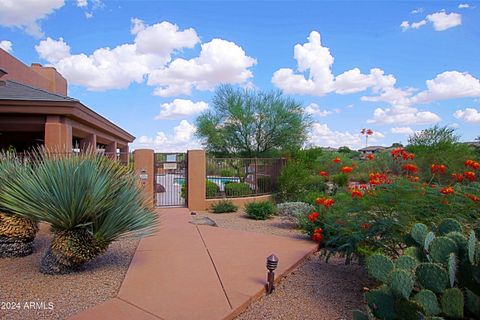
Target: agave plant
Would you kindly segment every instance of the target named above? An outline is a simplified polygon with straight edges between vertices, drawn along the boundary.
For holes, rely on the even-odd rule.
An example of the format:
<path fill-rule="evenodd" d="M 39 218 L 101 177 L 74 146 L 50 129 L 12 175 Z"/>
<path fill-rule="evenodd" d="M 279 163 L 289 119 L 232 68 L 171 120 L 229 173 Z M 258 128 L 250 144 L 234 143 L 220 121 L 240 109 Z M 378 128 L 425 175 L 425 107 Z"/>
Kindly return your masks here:
<path fill-rule="evenodd" d="M 91 154 L 69 157 L 55 157 L 39 153 L 35 157 L 35 166 L 20 173 L 20 179 L 8 180 L 4 187 L 5 191 L 0 197 L 5 207 L 22 217 L 44 221 L 51 225 L 52 239 L 51 244 L 41 263 L 41 272 L 51 274 L 62 274 L 81 270 L 85 264 L 105 252 L 112 242 L 126 236 L 144 236 L 152 233 L 155 229 L 157 218 L 145 201 L 133 173 L 122 165 L 107 158 Z"/>
<path fill-rule="evenodd" d="M 0 257 L 21 257 L 31 254 L 33 250 L 33 241 L 38 230 L 38 222 L 34 219 L 26 218 L 18 216 L 12 211 L 4 207 L 0 200 Z M 22 162 L 12 152 L 0 154 L 0 193 L 4 193 L 3 187 L 7 181 L 18 179 L 17 173 L 27 165 Z"/>

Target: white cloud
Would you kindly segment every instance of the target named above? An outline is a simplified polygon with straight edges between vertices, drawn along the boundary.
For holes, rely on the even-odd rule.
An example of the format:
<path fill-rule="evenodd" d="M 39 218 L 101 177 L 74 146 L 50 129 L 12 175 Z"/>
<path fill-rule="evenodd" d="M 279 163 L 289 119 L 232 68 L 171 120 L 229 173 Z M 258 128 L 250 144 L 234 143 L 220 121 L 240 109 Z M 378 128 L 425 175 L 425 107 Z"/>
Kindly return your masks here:
<path fill-rule="evenodd" d="M 64 0 L 44 0 L 40 1 L 36 0 L 2 0 L 0 3 L 0 25 L 8 27 L 14 27 L 22 29 L 27 33 L 38 38 L 42 36 L 43 33 L 39 24 L 39 21 L 45 18 L 56 10 L 64 6 Z"/>
<path fill-rule="evenodd" d="M 412 128 L 408 127 L 393 127 L 390 129 L 392 133 L 396 134 L 400 134 L 409 136 L 414 134 L 415 132 Z"/>
<path fill-rule="evenodd" d="M 7 40 L 4 40 L 0 41 L 0 48 L 6 51 L 6 52 L 11 53 L 13 50 L 12 46 L 12 42 Z"/>
<path fill-rule="evenodd" d="M 148 148 L 156 150 L 154 151 L 167 152 L 183 152 L 190 149 L 196 149 L 201 148 L 200 143 L 195 138 L 196 127 L 188 122 L 187 120 L 182 120 L 179 125 L 173 128 L 173 134 L 167 134 L 163 131 L 157 132 L 156 137 L 142 136 L 133 142 L 133 148 Z"/>
<path fill-rule="evenodd" d="M 313 124 L 311 130 L 308 137 L 308 145 L 316 146 L 329 147 L 336 147 L 347 146 L 355 149 L 364 147 L 364 138 L 358 133 L 352 133 L 348 131 L 335 131 L 330 129 L 327 124 L 322 124 L 317 122 Z M 375 131 L 373 135 L 369 137 L 369 143 L 376 143 L 385 137 L 381 132 Z"/>
<path fill-rule="evenodd" d="M 378 96 L 363 96 L 360 100 L 374 102 L 384 102 L 389 104 L 390 108 L 377 108 L 374 112 L 373 118 L 368 120 L 369 123 L 411 125 L 432 124 L 441 121 L 441 118 L 436 114 L 430 111 L 421 111 L 413 106 L 419 104 L 430 103 L 435 101 L 459 98 L 469 98 L 480 97 L 480 81 L 469 74 L 456 71 L 447 71 L 437 75 L 434 79 L 428 80 L 426 82 L 427 89 L 416 94 L 414 89 L 410 88 L 402 89 L 392 87 L 384 89 Z"/>
<path fill-rule="evenodd" d="M 198 57 L 187 60 L 180 58 L 171 61 L 174 54 L 181 54 L 183 49 L 193 48 L 200 40 L 195 30 L 190 28 L 182 30 L 176 25 L 167 22 L 163 22 L 152 25 L 147 25 L 140 19 L 132 18 L 131 33 L 134 37 L 133 43 L 121 44 L 112 49 L 108 47 L 95 50 L 92 54 L 70 54 L 70 48 L 62 39 L 54 40 L 48 38 L 40 42 L 36 49 L 40 56 L 52 64 L 70 83 L 87 87 L 87 89 L 97 91 L 126 88 L 133 82 L 142 83 L 147 77 L 149 85 L 157 86 L 154 94 L 165 96 L 171 96 L 191 93 L 192 88 L 199 90 L 210 90 L 220 83 L 247 84 L 253 75 L 249 68 L 255 64 L 256 60 L 246 55 L 242 48 L 231 42 L 220 39 L 215 39 L 201 45 L 201 51 Z"/>
<path fill-rule="evenodd" d="M 443 31 L 456 26 L 461 25 L 462 21 L 461 15 L 457 13 L 450 13 L 448 14 L 442 11 L 443 12 L 438 12 L 431 14 L 426 17 L 429 21 L 433 23 L 433 26 L 436 31 Z"/>
<path fill-rule="evenodd" d="M 281 89 L 286 93 L 293 94 L 307 94 L 317 96 L 321 96 L 333 92 L 340 94 L 350 94 L 370 89 L 377 91 L 386 86 L 393 86 L 395 83 L 395 78 L 391 75 L 385 75 L 383 70 L 376 68 L 371 69 L 369 74 L 362 74 L 360 69 L 356 68 L 346 71 L 335 77 L 331 71 L 334 59 L 330 52 L 330 49 L 322 45 L 320 33 L 313 31 L 309 35 L 307 43 L 294 45 L 294 57 L 297 62 L 297 72 L 289 68 L 281 68 L 274 73 L 271 81 L 276 86 Z"/>
<path fill-rule="evenodd" d="M 325 117 L 332 114 L 333 112 L 334 111 L 322 110 L 321 110 L 319 106 L 315 103 L 312 103 L 305 107 L 305 112 L 308 114 L 313 115 L 317 115 L 321 117 Z"/>
<path fill-rule="evenodd" d="M 190 100 L 180 99 L 175 99 L 171 102 L 162 104 L 160 113 L 155 117 L 156 120 L 165 119 L 174 119 L 180 117 L 184 117 L 189 116 L 200 113 L 208 108 L 208 104 L 204 101 L 194 102 Z"/>
<path fill-rule="evenodd" d="M 466 3 L 462 3 L 464 4 L 459 4 L 458 7 L 460 9 L 470 8 L 470 5 Z"/>
<path fill-rule="evenodd" d="M 93 12 L 85 12 L 85 16 L 88 20 L 89 19 L 93 17 Z"/>
<path fill-rule="evenodd" d="M 441 121 L 441 118 L 436 114 L 432 112 L 428 111 L 421 111 L 413 107 L 397 105 L 394 105 L 389 108 L 376 108 L 374 111 L 373 118 L 366 121 L 369 123 L 384 124 L 413 125 L 419 125 L 432 124 Z"/>
<path fill-rule="evenodd" d="M 423 12 L 423 8 L 418 8 L 413 10 L 412 9 L 411 14 L 417 14 Z"/>
<path fill-rule="evenodd" d="M 77 0 L 76 3 L 77 7 L 81 7 L 82 8 L 87 7 L 88 3 L 88 0 Z"/>
<path fill-rule="evenodd" d="M 190 94 L 193 88 L 203 91 L 208 90 L 212 90 L 217 85 L 222 83 L 241 84 L 246 84 L 253 76 L 249 68 L 256 64 L 256 60 L 246 55 L 245 51 L 240 47 L 232 42 L 220 39 L 215 39 L 201 45 L 201 51 L 198 57 L 187 60 L 179 58 L 171 62 L 167 68 L 155 70 L 148 75 L 148 85 L 157 86 L 154 94 L 164 97 L 173 96 L 183 94 Z"/>
<path fill-rule="evenodd" d="M 132 27 L 131 32 L 136 35 L 135 42 L 137 48 L 137 52 L 141 54 L 154 54 L 162 56 L 169 56 L 174 51 L 181 48 L 193 48 L 200 40 L 194 29 L 191 28 L 180 31 L 178 26 L 165 21 L 151 26 L 146 26 L 138 19 L 132 19 Z"/>
<path fill-rule="evenodd" d="M 461 126 L 457 123 L 450 123 L 452 124 L 448 125 L 449 127 L 454 128 L 455 128 L 455 129 L 460 127 Z"/>
<path fill-rule="evenodd" d="M 409 22 L 405 20 L 406 21 L 402 21 L 402 24 L 401 22 L 400 26 L 402 29 L 402 31 L 405 31 L 409 29 L 410 28 L 410 24 Z"/>
<path fill-rule="evenodd" d="M 411 24 L 411 28 L 418 29 L 423 26 L 427 24 L 427 20 L 423 19 L 425 20 L 422 20 L 418 22 L 414 22 Z"/>
<path fill-rule="evenodd" d="M 186 46 L 190 47 L 192 43 L 183 41 L 184 37 L 183 31 L 178 31 L 178 27 L 168 22 L 164 22 L 151 26 L 146 26 L 141 30 L 136 30 L 135 44 L 123 44 L 111 49 L 107 47 L 95 50 L 91 55 L 81 54 L 70 54 L 70 47 L 62 40 L 53 40 L 49 38 L 40 42 L 36 49 L 40 56 L 55 66 L 60 73 L 71 83 L 84 86 L 91 90 L 97 91 L 126 88 L 133 82 L 142 83 L 146 75 L 154 69 L 162 67 L 171 60 L 170 56 L 175 50 L 180 50 Z M 156 48 L 148 47 L 145 40 L 154 35 L 161 39 L 170 39 L 165 46 L 160 45 Z M 140 20 L 132 20 L 132 30 L 137 26 Z M 173 39 L 177 35 L 183 40 L 175 42 Z M 144 32 L 148 33 L 148 37 L 143 37 Z M 137 49 L 137 45 L 142 46 L 142 50 Z M 158 29 L 157 25 L 162 25 Z"/>
<path fill-rule="evenodd" d="M 454 112 L 454 117 L 465 122 L 470 123 L 479 123 L 480 125 L 480 113 L 477 109 L 473 108 L 467 108 L 463 110 L 458 110 Z"/>
<path fill-rule="evenodd" d="M 444 11 L 440 11 L 432 14 L 426 15 L 425 19 L 415 22 L 410 23 L 409 21 L 403 21 L 400 25 L 403 32 L 411 28 L 414 29 L 418 29 L 423 26 L 424 26 L 428 23 L 432 23 L 434 30 L 439 31 L 444 31 L 453 27 L 461 25 L 462 21 L 462 17 L 461 14 L 455 13 L 447 13 Z"/>
<path fill-rule="evenodd" d="M 59 40 L 54 40 L 49 37 L 46 39 L 41 41 L 35 48 L 40 57 L 44 59 L 53 64 L 57 63 L 65 58 L 70 57 L 70 47 L 64 42 L 63 38 L 59 38 Z"/>
<path fill-rule="evenodd" d="M 465 72 L 462 73 L 457 71 L 447 71 L 437 75 L 433 80 L 426 80 L 427 90 L 420 92 L 412 99 L 414 103 L 426 103 L 434 101 L 459 98 L 472 97 L 480 97 L 480 80 Z"/>

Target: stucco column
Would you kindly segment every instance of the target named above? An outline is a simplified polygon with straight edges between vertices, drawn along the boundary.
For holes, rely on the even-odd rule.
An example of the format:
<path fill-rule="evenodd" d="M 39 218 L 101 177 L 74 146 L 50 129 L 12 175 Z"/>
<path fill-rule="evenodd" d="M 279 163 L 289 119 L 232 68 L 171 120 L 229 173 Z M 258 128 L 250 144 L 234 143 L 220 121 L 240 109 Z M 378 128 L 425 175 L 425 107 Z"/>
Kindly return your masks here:
<path fill-rule="evenodd" d="M 129 164 L 129 149 L 128 145 L 120 148 L 119 147 L 120 153 L 120 160 L 122 164 L 127 165 Z"/>
<path fill-rule="evenodd" d="M 47 149 L 48 150 L 55 153 L 72 153 L 72 128 L 70 124 L 65 123 L 65 118 L 60 116 L 47 116 L 45 127 L 45 138 L 44 144 Z"/>
<path fill-rule="evenodd" d="M 87 136 L 80 141 L 80 150 L 81 152 L 90 151 L 96 151 L 96 144 L 97 146 L 96 139 L 96 135 L 92 133 Z"/>
<path fill-rule="evenodd" d="M 187 153 L 188 162 L 187 197 L 187 205 L 190 210 L 197 210 L 202 211 L 207 209 L 206 206 L 206 156 L 204 150 L 189 150 Z"/>
<path fill-rule="evenodd" d="M 144 190 L 144 194 L 148 204 L 152 207 L 154 206 L 154 151 L 150 149 L 138 149 L 134 151 L 134 167 L 135 173 L 139 179 L 139 183 Z"/>
<path fill-rule="evenodd" d="M 112 142 L 106 145 L 105 150 L 105 155 L 110 158 L 112 159 L 116 159 L 117 151 L 117 142 L 115 141 Z"/>

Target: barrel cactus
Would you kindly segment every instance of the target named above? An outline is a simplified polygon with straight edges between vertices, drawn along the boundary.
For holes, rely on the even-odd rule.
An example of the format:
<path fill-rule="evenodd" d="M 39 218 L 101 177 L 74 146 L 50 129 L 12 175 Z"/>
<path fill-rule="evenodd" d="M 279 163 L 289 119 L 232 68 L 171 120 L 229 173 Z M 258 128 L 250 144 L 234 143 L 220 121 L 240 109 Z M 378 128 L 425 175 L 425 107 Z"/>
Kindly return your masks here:
<path fill-rule="evenodd" d="M 365 293 L 365 299 L 367 303 L 367 313 L 363 313 L 357 310 L 354 314 L 354 320 L 375 319 L 390 319 L 394 320 L 423 319 L 437 320 L 442 319 L 480 319 L 480 244 L 477 240 L 474 230 L 465 236 L 459 223 L 451 218 L 440 223 L 436 230 L 439 234 L 435 234 L 422 224 L 417 224 L 413 226 L 410 237 L 416 241 L 416 246 L 407 248 L 402 255 L 395 260 L 379 253 L 370 256 L 367 260 L 366 266 L 370 275 L 382 284 L 379 288 L 371 290 Z"/>

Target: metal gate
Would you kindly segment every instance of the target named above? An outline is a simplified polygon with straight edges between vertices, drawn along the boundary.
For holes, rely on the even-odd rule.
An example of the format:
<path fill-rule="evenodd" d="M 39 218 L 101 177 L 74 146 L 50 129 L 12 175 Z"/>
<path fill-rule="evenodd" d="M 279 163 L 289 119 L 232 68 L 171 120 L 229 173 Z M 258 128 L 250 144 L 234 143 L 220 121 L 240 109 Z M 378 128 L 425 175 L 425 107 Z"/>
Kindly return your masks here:
<path fill-rule="evenodd" d="M 157 207 L 174 206 L 186 206 L 187 192 L 187 184 L 188 174 L 187 157 L 186 153 L 155 153 L 155 175 L 154 179 L 155 195 L 155 202 Z"/>

